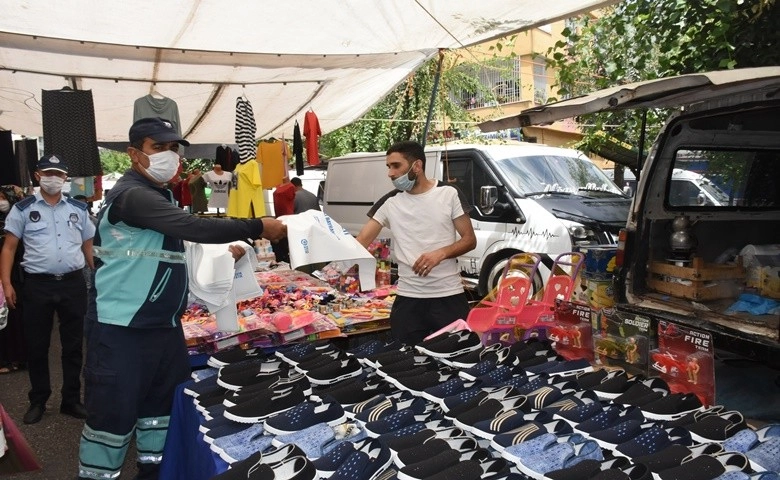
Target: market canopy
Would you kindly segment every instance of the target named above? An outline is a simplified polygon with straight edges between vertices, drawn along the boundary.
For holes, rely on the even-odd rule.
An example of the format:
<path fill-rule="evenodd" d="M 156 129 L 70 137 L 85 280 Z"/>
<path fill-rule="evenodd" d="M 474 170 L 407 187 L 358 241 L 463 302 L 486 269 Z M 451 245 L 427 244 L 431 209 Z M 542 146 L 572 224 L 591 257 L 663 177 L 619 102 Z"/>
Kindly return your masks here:
<path fill-rule="evenodd" d="M 546 3 L 535 0 L 309 0 L 264 1 L 260 0 L 73 0 L 57 2 L 46 0 L 1 0 L 0 27 L 0 128 L 29 136 L 41 136 L 41 91 L 66 87 L 93 92 L 98 142 L 126 142 L 135 100 L 151 93 L 177 101 L 184 136 L 192 143 L 233 143 L 236 97 L 245 96 L 253 105 L 258 137 L 292 136 L 293 125 L 310 109 L 315 112 L 325 133 L 353 122 L 440 49 L 462 48 L 612 4 L 616 0 L 558 0 Z"/>

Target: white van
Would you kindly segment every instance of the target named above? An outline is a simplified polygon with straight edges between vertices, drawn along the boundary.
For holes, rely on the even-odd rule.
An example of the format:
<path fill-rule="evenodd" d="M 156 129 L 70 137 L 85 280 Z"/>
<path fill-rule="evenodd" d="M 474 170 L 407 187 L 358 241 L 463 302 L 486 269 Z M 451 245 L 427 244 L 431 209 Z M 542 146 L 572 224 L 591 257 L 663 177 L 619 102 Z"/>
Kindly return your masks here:
<path fill-rule="evenodd" d="M 674 168 L 672 173 L 669 196 L 670 205 L 675 206 L 721 206 L 729 204 L 729 195 L 724 192 L 708 178 L 701 174 L 696 172 L 679 168 Z"/>
<path fill-rule="evenodd" d="M 557 255 L 572 251 L 576 245 L 616 245 L 618 231 L 625 226 L 630 200 L 599 168 L 579 151 L 527 143 L 510 145 L 452 145 L 426 148 L 426 175 L 459 187 L 473 208 L 471 218 L 477 238 L 477 248 L 458 259 L 463 276 L 477 287 L 479 295 L 484 296 L 496 285 L 509 258 L 519 252 L 541 253 L 544 263 L 535 282 L 536 290 L 541 288 Z M 324 211 L 355 236 L 368 219 L 367 214 L 373 203 L 394 188 L 387 174 L 386 153 L 355 153 L 329 160 L 323 205 Z M 382 236 L 390 237 L 392 232 L 383 232 Z"/>
<path fill-rule="evenodd" d="M 720 206 L 729 204 L 729 195 L 722 190 L 717 184 L 705 176 L 697 172 L 680 168 L 674 168 L 671 176 L 670 193 L 670 202 L 676 206 Z M 625 185 L 622 191 L 631 197 L 636 190 L 637 179 L 631 170 L 627 168 L 623 171 Z M 614 169 L 604 169 L 604 173 L 612 180 L 614 180 Z"/>

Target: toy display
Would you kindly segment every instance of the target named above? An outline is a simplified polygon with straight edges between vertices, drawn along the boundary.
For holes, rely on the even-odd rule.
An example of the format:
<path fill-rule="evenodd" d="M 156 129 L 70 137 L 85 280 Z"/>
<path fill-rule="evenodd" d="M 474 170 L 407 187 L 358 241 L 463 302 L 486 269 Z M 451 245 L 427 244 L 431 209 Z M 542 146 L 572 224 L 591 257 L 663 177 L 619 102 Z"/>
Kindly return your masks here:
<path fill-rule="evenodd" d="M 468 322 L 471 329 L 478 332 L 485 332 L 492 329 L 515 328 L 528 329 L 541 320 L 549 320 L 554 316 L 556 300 L 568 301 L 571 297 L 584 256 L 580 253 L 572 252 L 559 255 L 555 260 L 551 269 L 551 273 L 542 292 L 533 292 L 534 283 L 541 260 L 539 254 L 529 253 L 520 253 L 511 257 L 505 268 L 495 293 L 495 300 L 491 300 L 492 296 L 488 296 L 469 313 Z M 534 296 L 541 297 L 535 301 Z"/>
<path fill-rule="evenodd" d="M 651 372 L 655 373 L 668 383 L 672 392 L 677 393 L 696 393 L 703 405 L 713 405 L 715 400 L 714 349 L 711 334 L 661 320 L 658 325 L 658 348 L 650 351 L 651 365 Z"/>
<path fill-rule="evenodd" d="M 569 360 L 583 358 L 591 362 L 594 360 L 591 318 L 591 310 L 589 306 L 567 301 L 557 301 L 555 308 L 555 314 L 547 329 L 547 338 L 555 343 L 555 349 L 560 355 Z"/>
<path fill-rule="evenodd" d="M 630 373 L 648 375 L 648 353 L 651 341 L 650 320 L 642 316 L 625 313 L 609 308 L 601 308 L 598 314 L 599 332 L 593 335 L 593 350 L 596 362 L 603 365 L 620 367 Z"/>

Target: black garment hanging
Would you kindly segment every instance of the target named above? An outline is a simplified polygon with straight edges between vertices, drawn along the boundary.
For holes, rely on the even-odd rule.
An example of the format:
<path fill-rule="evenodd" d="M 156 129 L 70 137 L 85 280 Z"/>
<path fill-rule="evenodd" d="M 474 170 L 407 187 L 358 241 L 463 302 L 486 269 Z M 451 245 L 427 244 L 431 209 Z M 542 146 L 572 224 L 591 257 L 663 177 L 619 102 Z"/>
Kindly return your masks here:
<path fill-rule="evenodd" d="M 300 128 L 298 123 L 296 119 L 294 126 L 293 139 L 293 152 L 295 159 L 296 173 L 298 176 L 303 175 L 304 171 L 303 154 L 303 143 Z"/>
<path fill-rule="evenodd" d="M 44 143 L 44 154 L 56 154 L 62 156 L 68 166 L 68 174 L 73 177 L 83 177 L 100 175 L 102 170 L 100 162 L 96 136 L 95 115 L 92 94 L 91 90 L 73 90 L 68 87 L 61 90 L 42 90 L 42 120 Z"/>
<path fill-rule="evenodd" d="M 0 185 L 14 185 L 21 186 L 19 171 L 17 164 L 14 157 L 14 145 L 11 131 L 0 131 Z"/>
<path fill-rule="evenodd" d="M 22 139 L 14 142 L 16 160 L 20 177 L 20 182 L 18 185 L 24 189 L 31 185 L 37 186 L 37 181 L 35 180 L 34 173 L 37 167 L 38 157 L 38 144 L 36 139 Z"/>

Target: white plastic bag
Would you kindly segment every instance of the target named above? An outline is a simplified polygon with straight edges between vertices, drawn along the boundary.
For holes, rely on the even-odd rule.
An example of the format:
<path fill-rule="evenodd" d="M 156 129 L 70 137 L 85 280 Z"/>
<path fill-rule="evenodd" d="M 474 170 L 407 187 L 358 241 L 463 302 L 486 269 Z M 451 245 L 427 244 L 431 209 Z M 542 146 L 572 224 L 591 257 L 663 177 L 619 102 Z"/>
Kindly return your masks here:
<path fill-rule="evenodd" d="M 279 217 L 279 220 L 286 224 L 287 228 L 291 268 L 317 263 L 325 263 L 333 261 L 345 261 L 349 264 L 358 264 L 361 290 L 373 290 L 375 286 L 376 259 L 347 231 L 323 212 L 316 210 L 310 210 L 299 214 Z"/>

